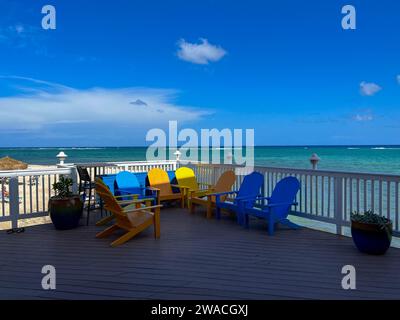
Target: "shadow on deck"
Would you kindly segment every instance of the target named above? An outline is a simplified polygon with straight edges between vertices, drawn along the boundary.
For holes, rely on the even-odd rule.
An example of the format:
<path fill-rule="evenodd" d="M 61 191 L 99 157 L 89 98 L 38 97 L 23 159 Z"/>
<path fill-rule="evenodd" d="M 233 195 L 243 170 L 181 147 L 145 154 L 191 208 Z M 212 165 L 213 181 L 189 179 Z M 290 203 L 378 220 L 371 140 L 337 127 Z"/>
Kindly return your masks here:
<path fill-rule="evenodd" d="M 4 232 L 0 232 L 0 299 L 124 299 L 270 299 L 400 299 L 400 250 L 391 248 L 385 256 L 370 256 L 359 253 L 355 248 L 350 238 L 307 229 L 297 231 L 280 229 L 273 238 L 268 236 L 264 222 L 252 222 L 249 230 L 244 229 L 228 218 L 219 221 L 206 219 L 201 211 L 191 216 L 185 209 L 162 209 L 161 216 L 161 239 L 155 241 L 151 228 L 124 245 L 113 249 L 109 245 L 114 237 L 99 240 L 94 238 L 95 234 L 105 227 L 85 226 L 69 231 L 55 231 L 51 224 L 26 228 L 25 233 L 8 235 Z M 41 289 L 41 267 L 49 264 L 55 266 L 57 273 L 57 290 L 47 291 Z M 357 271 L 357 290 L 345 290 L 341 289 L 342 267 L 349 264 L 355 266 Z"/>

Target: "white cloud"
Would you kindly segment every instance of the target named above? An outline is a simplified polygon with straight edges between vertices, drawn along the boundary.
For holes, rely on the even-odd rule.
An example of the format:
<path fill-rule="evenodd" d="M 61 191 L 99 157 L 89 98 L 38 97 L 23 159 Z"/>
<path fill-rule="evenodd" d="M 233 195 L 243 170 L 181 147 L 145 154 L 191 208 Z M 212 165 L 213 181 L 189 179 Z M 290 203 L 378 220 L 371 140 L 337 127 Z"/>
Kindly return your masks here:
<path fill-rule="evenodd" d="M 372 110 L 368 109 L 367 110 L 363 110 L 355 114 L 352 118 L 354 121 L 361 122 L 368 122 L 374 120 L 374 116 L 372 112 Z"/>
<path fill-rule="evenodd" d="M 182 60 L 196 64 L 203 64 L 203 65 L 218 61 L 224 57 L 227 53 L 222 47 L 215 45 L 210 44 L 207 39 L 200 38 L 200 43 L 191 43 L 187 42 L 182 38 L 178 43 L 179 48 L 177 52 L 178 57 Z"/>
<path fill-rule="evenodd" d="M 399 85 L 400 83 L 400 75 L 397 75 L 397 81 Z"/>
<path fill-rule="evenodd" d="M 90 123 L 116 127 L 121 126 L 156 126 L 164 124 L 169 120 L 176 120 L 181 122 L 198 120 L 212 112 L 207 110 L 178 105 L 173 102 L 177 92 L 173 90 L 142 88 L 130 88 L 112 89 L 100 88 L 76 89 L 57 84 L 34 79 L 18 77 L 9 77 L 13 79 L 21 79 L 33 82 L 33 87 L 13 96 L 0 97 L 0 130 L 36 130 L 44 128 L 48 125 Z M 146 109 L 130 102 L 133 101 L 146 101 Z M 38 89 L 38 84 L 44 85 Z"/>
<path fill-rule="evenodd" d="M 368 83 L 364 81 L 360 83 L 360 91 L 362 95 L 368 96 L 372 96 L 376 94 L 378 92 L 382 90 L 382 88 L 378 85 L 374 83 Z"/>
<path fill-rule="evenodd" d="M 4 27 L 0 27 L 0 45 L 12 48 L 23 49 L 28 49 L 32 52 L 39 55 L 47 55 L 47 51 L 44 40 L 47 38 L 38 26 L 17 24 Z"/>

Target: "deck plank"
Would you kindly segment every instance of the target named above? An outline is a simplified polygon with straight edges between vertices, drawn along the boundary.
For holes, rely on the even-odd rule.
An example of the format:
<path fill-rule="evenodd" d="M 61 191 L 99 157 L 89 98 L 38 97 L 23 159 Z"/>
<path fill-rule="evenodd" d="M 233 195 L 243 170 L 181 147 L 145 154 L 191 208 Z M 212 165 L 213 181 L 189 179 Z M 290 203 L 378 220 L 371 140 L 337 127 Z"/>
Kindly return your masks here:
<path fill-rule="evenodd" d="M 51 224 L 26 228 L 25 233 L 8 235 L 4 232 L 0 233 L 0 299 L 6 299 L 174 299 L 400 299 L 400 250 L 391 248 L 385 256 L 370 256 L 359 253 L 355 248 L 350 238 L 307 229 L 297 230 L 278 230 L 274 237 L 268 237 L 264 221 L 251 221 L 251 229 L 244 229 L 227 217 L 219 221 L 205 219 L 202 211 L 192 215 L 183 209 L 168 208 L 161 211 L 161 239 L 155 241 L 151 228 L 122 246 L 115 248 L 108 246 L 117 234 L 107 239 L 94 239 L 95 234 L 103 227 L 84 226 L 68 231 L 56 231 Z M 48 264 L 55 265 L 57 272 L 57 289 L 53 291 L 41 290 L 41 267 Z M 346 291 L 341 288 L 341 267 L 347 264 L 355 265 L 357 272 L 357 290 Z"/>

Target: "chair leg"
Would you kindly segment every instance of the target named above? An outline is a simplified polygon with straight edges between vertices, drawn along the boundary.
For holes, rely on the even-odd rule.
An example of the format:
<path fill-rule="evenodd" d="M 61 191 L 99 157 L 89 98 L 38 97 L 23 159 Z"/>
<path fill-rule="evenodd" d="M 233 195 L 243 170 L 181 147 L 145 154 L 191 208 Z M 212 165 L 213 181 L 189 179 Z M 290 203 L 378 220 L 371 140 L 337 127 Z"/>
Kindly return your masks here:
<path fill-rule="evenodd" d="M 246 228 L 249 228 L 249 215 L 247 214 L 245 214 L 244 219 L 244 223 Z"/>
<path fill-rule="evenodd" d="M 268 232 L 270 236 L 273 236 L 274 232 L 274 226 L 275 222 L 273 218 L 272 219 L 272 215 L 270 215 L 268 221 Z"/>
<path fill-rule="evenodd" d="M 136 235 L 137 235 L 138 231 L 138 230 L 134 229 L 136 230 L 129 231 L 119 238 L 111 243 L 111 246 L 114 247 L 115 247 L 122 244 L 126 242 L 132 238 Z"/>
<path fill-rule="evenodd" d="M 156 239 L 159 239 L 160 237 L 160 209 L 158 208 L 157 207 L 154 216 L 154 235 Z"/>
<path fill-rule="evenodd" d="M 112 215 L 108 216 L 107 216 L 103 218 L 96 223 L 96 226 L 101 226 L 114 219 L 114 216 Z"/>
<path fill-rule="evenodd" d="M 206 215 L 207 219 L 211 219 L 212 217 L 212 205 L 208 204 L 207 207 L 207 213 Z"/>
<path fill-rule="evenodd" d="M 242 220 L 244 220 L 242 212 L 238 211 L 236 213 L 237 219 L 237 223 L 243 226 L 244 225 L 244 221 Z"/>
<path fill-rule="evenodd" d="M 90 212 L 91 196 L 91 190 L 93 189 L 89 188 L 89 195 L 88 200 L 87 215 L 87 227 L 89 224 L 89 218 Z"/>
<path fill-rule="evenodd" d="M 103 217 L 103 205 L 104 207 L 103 201 L 101 198 L 99 202 L 100 206 L 100 209 L 101 217 Z"/>
<path fill-rule="evenodd" d="M 182 192 L 181 205 L 182 210 L 185 206 L 185 198 Z"/>
<path fill-rule="evenodd" d="M 97 234 L 96 233 L 96 238 L 104 238 L 110 235 L 115 231 L 119 229 L 120 228 L 116 225 L 115 225 L 108 227 L 108 228 L 101 232 Z"/>
<path fill-rule="evenodd" d="M 191 200 L 190 205 L 189 209 L 190 207 L 190 213 L 193 214 L 195 213 L 195 205 Z"/>
<path fill-rule="evenodd" d="M 216 219 L 218 219 L 218 221 L 221 217 L 221 211 L 220 207 L 216 206 Z"/>

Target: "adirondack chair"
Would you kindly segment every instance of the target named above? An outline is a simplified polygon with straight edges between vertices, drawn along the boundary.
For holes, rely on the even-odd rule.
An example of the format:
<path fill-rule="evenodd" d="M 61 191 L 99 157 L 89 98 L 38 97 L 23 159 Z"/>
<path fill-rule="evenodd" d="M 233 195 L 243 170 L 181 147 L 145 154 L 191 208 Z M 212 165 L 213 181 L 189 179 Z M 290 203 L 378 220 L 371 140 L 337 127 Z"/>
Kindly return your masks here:
<path fill-rule="evenodd" d="M 200 196 L 204 196 L 208 193 L 212 192 L 212 185 L 203 183 L 198 183 L 194 172 L 191 168 L 185 167 L 181 167 L 176 170 L 175 174 L 178 185 L 181 190 L 184 194 L 187 204 L 188 208 L 190 208 L 190 196 L 193 195 Z M 203 187 L 204 188 L 200 188 L 200 186 Z"/>
<path fill-rule="evenodd" d="M 121 196 L 125 194 L 137 194 L 138 196 L 142 196 L 144 191 L 143 186 L 141 186 L 135 174 L 128 171 L 120 171 L 116 176 L 115 182 L 114 183 L 114 187 L 115 189 L 114 194 L 118 196 Z"/>
<path fill-rule="evenodd" d="M 176 185 L 171 185 L 169 176 L 167 172 L 158 168 L 154 168 L 156 169 L 151 169 L 148 173 L 147 177 L 149 184 L 151 190 L 155 190 L 157 193 L 158 205 L 162 201 L 171 201 L 180 200 L 181 206 L 184 209 L 185 201 L 185 197 L 184 190 L 174 193 L 171 187 L 175 187 L 180 188 Z"/>
<path fill-rule="evenodd" d="M 153 198 L 155 203 L 157 202 L 157 196 L 154 190 L 147 188 L 143 185 L 141 185 L 137 177 L 134 173 L 126 171 L 122 171 L 117 174 L 114 184 L 114 194 L 117 196 L 122 196 L 125 194 L 131 195 L 136 194 L 138 199 L 144 198 Z"/>
<path fill-rule="evenodd" d="M 102 199 L 104 203 L 104 208 L 112 213 L 115 218 L 115 223 L 111 226 L 96 235 L 96 238 L 103 238 L 108 236 L 120 229 L 125 230 L 126 233 L 110 244 L 113 247 L 120 245 L 124 243 L 132 238 L 142 231 L 153 225 L 154 229 L 154 235 L 156 239 L 160 237 L 160 211 L 161 205 L 150 205 L 153 199 L 136 199 L 132 197 L 130 200 L 118 200 L 122 197 L 126 198 L 130 195 L 118 196 L 114 196 L 106 185 L 99 180 L 98 178 L 96 186 L 96 191 Z"/>
<path fill-rule="evenodd" d="M 190 196 L 190 209 L 191 213 L 195 213 L 195 205 L 199 205 L 207 208 L 207 218 L 212 218 L 212 211 L 215 207 L 216 203 L 216 195 L 207 195 L 202 197 L 196 196 L 196 192 L 192 190 L 192 194 Z M 213 193 L 221 193 L 230 191 L 235 182 L 236 178 L 235 173 L 231 170 L 224 172 L 219 178 L 216 184 L 212 187 Z M 226 196 L 223 196 L 220 198 L 222 202 L 225 200 Z"/>
<path fill-rule="evenodd" d="M 261 188 L 264 183 L 264 176 L 260 173 L 254 172 L 250 174 L 245 176 L 238 191 L 231 191 L 219 193 L 209 194 L 209 196 L 216 196 L 216 218 L 220 220 L 221 214 L 221 209 L 230 210 L 236 213 L 238 224 L 244 224 L 244 219 L 242 211 L 243 209 L 242 201 L 246 200 L 245 206 L 252 207 L 260 193 Z M 229 198 L 233 195 L 237 196 L 233 199 Z"/>
<path fill-rule="evenodd" d="M 154 204 L 159 204 L 159 201 L 157 199 L 157 195 L 151 195 L 147 197 L 143 195 L 143 191 L 144 190 L 140 189 L 142 194 L 129 194 L 123 190 L 117 195 L 115 195 L 117 189 L 112 185 L 108 185 L 106 181 L 104 181 L 102 177 L 96 177 L 95 181 L 96 189 L 96 194 L 98 190 L 100 192 L 105 189 L 116 197 L 121 205 L 122 206 L 129 205 L 132 201 L 139 200 L 146 200 L 148 205 Z M 96 222 L 96 226 L 101 226 L 111 221 L 116 217 L 112 214 L 103 218 Z M 100 196 L 100 201 L 104 204 L 102 199 Z"/>
<path fill-rule="evenodd" d="M 297 229 L 301 227 L 288 220 L 287 217 L 291 206 L 296 205 L 295 199 L 297 194 L 300 189 L 300 183 L 298 179 L 294 177 L 286 177 L 278 182 L 273 191 L 271 197 L 259 198 L 263 200 L 266 199 L 268 204 L 262 206 L 261 210 L 250 206 L 245 206 L 243 210 L 245 218 L 245 226 L 248 227 L 249 223 L 249 215 L 266 219 L 268 223 L 268 234 L 273 236 L 275 224 L 280 223 L 293 229 Z"/>

